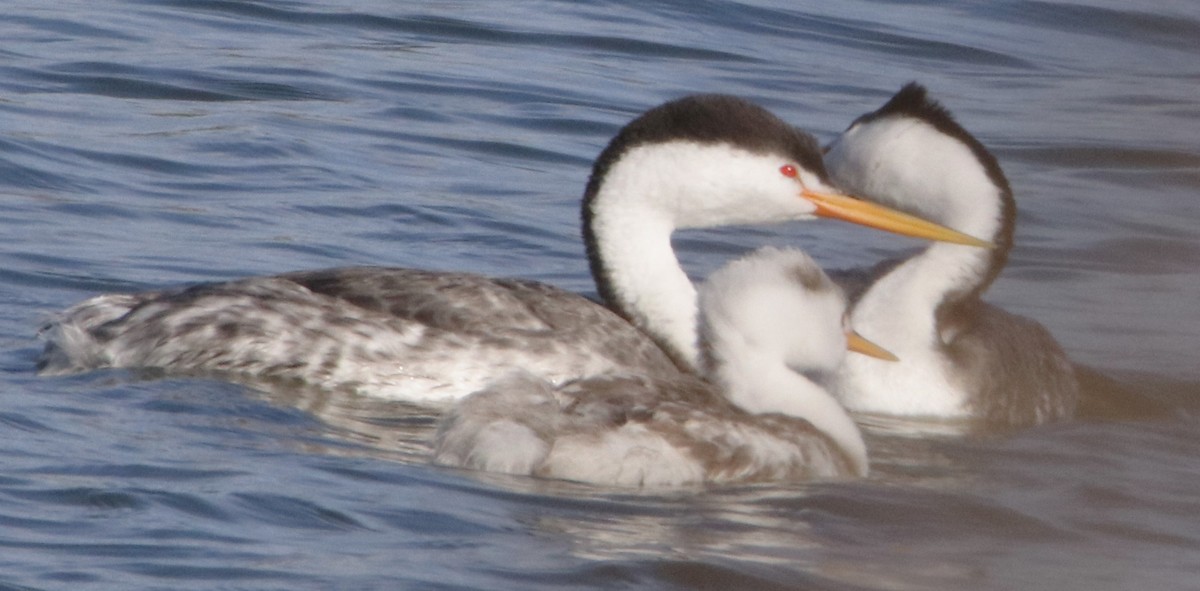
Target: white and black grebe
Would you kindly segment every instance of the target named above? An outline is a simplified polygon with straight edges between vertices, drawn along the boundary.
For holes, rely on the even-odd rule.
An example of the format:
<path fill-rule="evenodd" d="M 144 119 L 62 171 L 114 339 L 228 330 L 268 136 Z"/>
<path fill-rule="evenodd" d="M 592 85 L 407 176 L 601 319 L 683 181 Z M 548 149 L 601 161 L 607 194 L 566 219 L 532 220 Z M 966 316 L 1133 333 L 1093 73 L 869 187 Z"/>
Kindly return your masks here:
<path fill-rule="evenodd" d="M 839 371 L 834 390 L 851 410 L 891 415 L 963 418 L 1000 426 L 1030 425 L 1070 417 L 1078 403 L 1079 389 L 1072 364 L 1049 332 L 1034 321 L 1008 313 L 981 300 L 981 296 L 1002 270 L 1013 245 L 1016 207 L 1012 192 L 996 159 L 917 84 L 905 86 L 881 108 L 858 119 L 826 149 L 825 162 L 832 179 L 840 187 L 871 200 L 991 241 L 996 247 L 984 249 L 945 244 L 932 245 L 910 258 L 885 262 L 866 273 L 843 277 L 851 302 L 851 325 L 900 357 L 899 363 L 883 363 L 859 356 L 850 356 Z"/>
<path fill-rule="evenodd" d="M 833 374 L 848 348 L 886 357 L 887 353 L 856 336 L 848 339 L 844 321 L 845 301 L 841 291 L 808 256 L 799 251 L 765 248 L 730 263 L 713 273 L 700 290 L 700 341 L 708 382 L 692 374 L 655 377 L 615 374 L 575 380 L 558 387 L 533 376 L 517 375 L 461 400 L 441 421 L 433 460 L 442 465 L 618 486 L 648 487 L 711 483 L 799 480 L 867 475 L 869 458 L 860 432 L 850 416 L 819 382 Z"/>
<path fill-rule="evenodd" d="M 701 95 L 672 101 L 646 112 L 622 129 L 598 157 L 583 197 L 583 229 L 591 270 L 607 308 L 576 294 L 534 282 L 412 269 L 348 268 L 260 277 L 145 293 L 100 295 L 72 307 L 46 327 L 47 345 L 38 365 L 42 374 L 61 374 L 99 368 L 155 368 L 187 372 L 229 372 L 261 378 L 296 379 L 320 387 L 351 388 L 368 395 L 416 401 L 453 400 L 480 389 L 497 376 L 518 368 L 554 383 L 617 371 L 657 374 L 697 368 L 695 289 L 678 262 L 669 240 L 676 229 L 833 217 L 914 236 L 978 244 L 970 237 L 876 205 L 843 196 L 829 186 L 816 140 L 751 103 L 729 96 Z"/>

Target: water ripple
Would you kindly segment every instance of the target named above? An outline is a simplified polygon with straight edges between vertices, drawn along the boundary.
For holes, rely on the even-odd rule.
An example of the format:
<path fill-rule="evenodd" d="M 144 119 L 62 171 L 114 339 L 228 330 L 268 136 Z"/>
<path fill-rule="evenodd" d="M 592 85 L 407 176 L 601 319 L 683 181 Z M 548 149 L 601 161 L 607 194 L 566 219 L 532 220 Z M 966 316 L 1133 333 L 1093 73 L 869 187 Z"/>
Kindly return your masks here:
<path fill-rule="evenodd" d="M 1195 518 L 1198 321 L 1195 305 L 1200 154 L 1196 149 L 1199 15 L 1187 3 L 916 2 L 899 5 L 859 0 L 801 6 L 776 0 L 569 1 L 429 4 L 206 0 L 120 0 L 114 3 L 10 2 L 0 23 L 0 196 L 6 249 L 0 253 L 0 401 L 0 499 L 0 588 L 435 588 L 439 589 L 686 588 L 844 589 L 1187 588 L 1200 570 L 1200 526 Z M 583 291 L 593 290 L 579 239 L 579 197 L 593 157 L 622 123 L 648 106 L 691 91 L 729 92 L 754 98 L 827 140 L 912 78 L 925 82 L 1001 160 L 1022 204 L 1017 247 L 990 297 L 1046 324 L 1074 356 L 1169 409 L 1141 420 L 1084 421 L 995 437 L 914 439 L 892 425 L 868 429 L 876 473 L 867 481 L 633 492 L 427 466 L 437 412 L 282 384 L 243 384 L 129 371 L 40 380 L 33 375 L 37 326 L 50 313 L 91 294 L 307 268 L 369 263 L 400 264 L 542 278 Z M 868 263 L 917 244 L 828 224 L 683 232 L 674 243 L 697 275 L 758 244 L 800 244 L 834 266 Z"/>
<path fill-rule="evenodd" d="M 1107 38 L 1136 38 L 1138 42 L 1194 52 L 1196 39 L 1200 37 L 1200 20 L 1195 13 L 1188 15 L 1185 10 L 1175 14 L 1144 11 L 1132 6 L 1113 8 L 1058 2 L 1022 1 L 1009 4 L 996 12 L 1002 11 L 1012 18 L 1028 24 Z"/>
<path fill-rule="evenodd" d="M 365 525 L 346 513 L 325 507 L 304 499 L 274 494 L 240 493 L 234 496 L 236 502 L 243 510 L 245 516 L 267 525 L 291 528 L 327 530 L 367 529 Z"/>

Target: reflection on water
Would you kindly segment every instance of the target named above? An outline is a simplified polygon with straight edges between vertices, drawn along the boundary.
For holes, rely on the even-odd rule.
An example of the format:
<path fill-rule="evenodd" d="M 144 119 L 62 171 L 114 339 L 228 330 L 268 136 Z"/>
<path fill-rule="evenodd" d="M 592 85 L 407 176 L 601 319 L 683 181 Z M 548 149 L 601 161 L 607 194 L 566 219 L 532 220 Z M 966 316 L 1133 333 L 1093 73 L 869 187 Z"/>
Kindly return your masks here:
<path fill-rule="evenodd" d="M 459 588 L 1054 589 L 1192 588 L 1200 568 L 1199 486 L 1200 310 L 1194 296 L 1200 283 L 1199 82 L 1194 49 L 1200 14 L 1191 3 L 829 3 L 815 7 L 765 0 L 730 3 L 531 2 L 434 4 L 128 1 L 114 3 L 10 2 L 0 23 L 0 202 L 0 302 L 0 435 L 0 587 L 27 588 Z M 692 91 L 728 92 L 755 99 L 826 141 L 911 79 L 923 82 L 1000 158 L 1021 208 L 1016 249 L 988 301 L 1046 324 L 1076 361 L 1095 369 L 1084 385 L 1105 403 L 1078 421 L 1011 433 L 978 432 L 970 425 L 863 417 L 875 469 L 870 479 L 845 482 L 633 492 L 437 468 L 426 464 L 436 411 L 278 383 L 240 387 L 217 381 L 108 373 L 35 379 L 33 330 L 46 315 L 92 294 L 332 266 L 383 264 L 518 275 L 592 292 L 579 236 L 578 202 L 591 160 L 620 124 L 647 107 Z M 869 264 L 916 244 L 856 228 L 816 224 L 683 233 L 676 242 L 689 269 L 701 276 L 737 253 L 762 244 L 801 245 L 831 269 Z"/>
<path fill-rule="evenodd" d="M 1032 561 L 1031 572 L 1050 573 L 1061 565 L 1053 561 L 1061 546 L 1092 546 L 1094 527 L 1112 535 L 1119 521 L 1091 512 L 1098 505 L 1127 513 L 1150 499 L 1127 488 L 1131 483 L 1153 481 L 1176 470 L 1162 466 L 1129 474 L 1128 455 L 1192 445 L 1200 435 L 1192 423 L 1159 418 L 1151 442 L 1134 442 L 1143 431 L 1129 422 L 1066 423 L 1018 435 L 974 432 L 964 423 L 861 416 L 873 457 L 873 474 L 869 480 L 763 486 L 697 487 L 664 491 L 618 491 L 558 481 L 430 468 L 466 479 L 472 487 L 519 497 L 509 516 L 529 533 L 576 559 L 646 566 L 646 561 L 676 563 L 679 578 L 699 577 L 698 565 L 708 565 L 731 583 L 745 585 L 796 584 L 796 571 L 817 587 L 852 585 L 888 588 L 960 587 L 1005 588 L 972 564 L 993 559 L 996 539 L 1003 539 L 1011 561 Z M 273 404 L 300 408 L 319 417 L 333 438 L 365 446 L 312 448 L 326 454 L 359 454 L 418 464 L 427 462 L 437 411 L 403 403 L 366 398 L 349 392 L 326 392 L 275 386 L 266 394 Z M 1157 538 L 1150 527 L 1139 526 L 1120 534 L 1144 541 Z M 1200 537 L 1190 526 L 1170 525 L 1187 533 L 1175 540 L 1187 546 Z M 1179 487 L 1161 492 L 1169 499 Z M 1180 391 L 1196 396 L 1195 386 Z M 1056 559 L 1074 564 L 1066 554 Z"/>
<path fill-rule="evenodd" d="M 433 406 L 424 406 L 364 396 L 348 391 L 331 391 L 293 383 L 249 383 L 270 402 L 277 405 L 297 408 L 318 418 L 330 429 L 330 434 L 344 441 L 364 446 L 403 461 L 422 462 L 427 460 L 431 451 L 431 444 L 441 409 Z"/>

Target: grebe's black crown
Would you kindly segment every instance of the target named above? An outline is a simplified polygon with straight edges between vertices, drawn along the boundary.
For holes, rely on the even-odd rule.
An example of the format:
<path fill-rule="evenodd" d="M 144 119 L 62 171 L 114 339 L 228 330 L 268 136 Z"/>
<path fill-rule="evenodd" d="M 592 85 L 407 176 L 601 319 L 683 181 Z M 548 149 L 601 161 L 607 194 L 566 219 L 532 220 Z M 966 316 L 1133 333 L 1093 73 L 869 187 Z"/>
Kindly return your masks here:
<path fill-rule="evenodd" d="M 640 146 L 677 141 L 689 141 L 701 144 L 725 144 L 759 154 L 778 154 L 818 176 L 823 181 L 828 181 L 818 142 L 811 135 L 788 124 L 767 110 L 749 101 L 733 96 L 713 94 L 688 96 L 665 103 L 646 112 L 625 126 L 612 140 L 597 159 L 585 195 L 585 200 L 593 197 L 609 168 L 628 151 Z"/>

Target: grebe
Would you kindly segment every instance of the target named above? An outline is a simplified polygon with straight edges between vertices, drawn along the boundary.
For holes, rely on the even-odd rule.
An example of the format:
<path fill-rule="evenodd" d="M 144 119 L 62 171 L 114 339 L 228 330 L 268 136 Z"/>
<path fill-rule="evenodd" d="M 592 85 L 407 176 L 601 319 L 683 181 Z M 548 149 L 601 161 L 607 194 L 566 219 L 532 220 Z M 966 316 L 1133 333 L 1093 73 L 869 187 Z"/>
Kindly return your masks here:
<path fill-rule="evenodd" d="M 99 368 L 159 368 L 179 372 L 229 372 L 255 378 L 292 379 L 321 387 L 354 389 L 362 394 L 414 401 L 450 400 L 475 392 L 509 369 L 519 368 L 553 383 L 616 371 L 662 374 L 697 368 L 695 290 L 673 252 L 670 239 L 674 229 L 834 217 L 914 236 L 978 244 L 965 235 L 837 193 L 829 186 L 816 140 L 752 103 L 729 96 L 701 95 L 672 101 L 646 112 L 623 128 L 598 157 L 583 197 L 583 229 L 591 270 L 607 308 L 581 296 L 535 282 L 413 269 L 347 268 L 250 278 L 146 293 L 100 295 L 72 307 L 42 330 L 48 341 L 38 366 L 42 374 L 61 374 Z"/>
<path fill-rule="evenodd" d="M 824 161 L 836 185 L 873 201 L 921 216 L 994 243 L 992 250 L 945 244 L 931 245 L 913 257 L 883 263 L 843 284 L 851 299 L 851 323 L 855 329 L 878 337 L 879 344 L 899 356 L 899 363 L 883 363 L 859 356 L 848 357 L 832 387 L 845 406 L 855 411 L 894 415 L 959 418 L 1000 426 L 1032 425 L 1073 416 L 1080 391 L 1072 363 L 1049 332 L 1033 320 L 1013 315 L 980 299 L 1003 268 L 1013 244 L 1016 208 L 1011 189 L 994 155 L 957 123 L 946 109 L 928 98 L 925 88 L 914 83 L 904 87 L 881 108 L 860 117 L 828 147 Z"/>
<path fill-rule="evenodd" d="M 435 441 L 435 464 L 616 486 L 651 487 L 711 483 L 794 480 L 867 475 L 868 452 L 855 422 L 818 381 L 833 374 L 848 347 L 842 291 L 801 251 L 764 248 L 717 270 L 700 289 L 700 337 L 708 382 L 688 373 L 666 378 L 616 374 L 581 379 L 557 386 L 527 374 L 514 375 L 464 399 L 444 416 Z M 882 356 L 888 355 L 856 336 L 850 346 Z"/>

